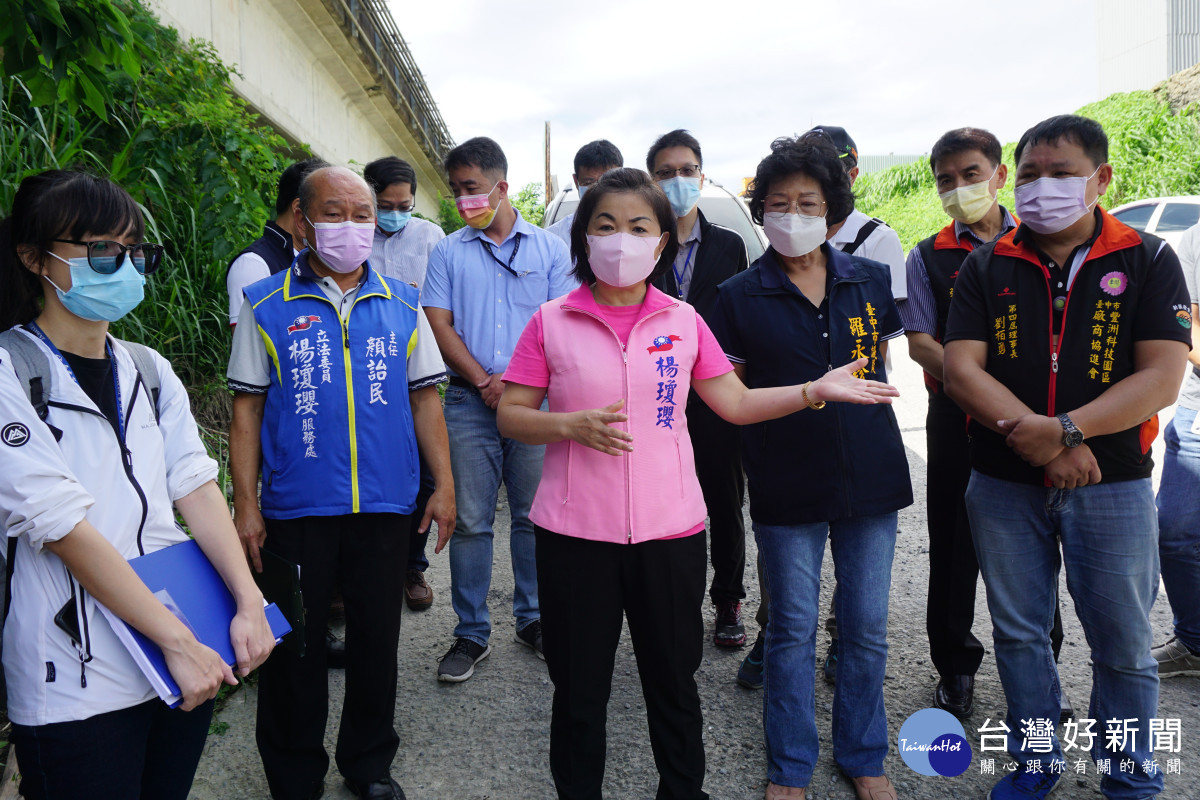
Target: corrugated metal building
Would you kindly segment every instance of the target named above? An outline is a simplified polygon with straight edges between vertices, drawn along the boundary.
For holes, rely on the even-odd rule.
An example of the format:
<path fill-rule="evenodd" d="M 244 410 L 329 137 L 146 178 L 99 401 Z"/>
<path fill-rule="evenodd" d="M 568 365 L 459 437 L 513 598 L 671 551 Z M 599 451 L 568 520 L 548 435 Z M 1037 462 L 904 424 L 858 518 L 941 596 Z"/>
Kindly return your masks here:
<path fill-rule="evenodd" d="M 1200 62 L 1200 0 L 1097 0 L 1098 58 L 1099 93 L 1102 98 L 1114 92 L 1148 89 L 1173 74 Z"/>
<path fill-rule="evenodd" d="M 922 155 L 900 154 L 889 154 L 885 155 L 860 155 L 858 163 L 861 175 L 883 171 L 891 167 L 907 164 L 920 160 L 927 160 L 928 154 Z"/>

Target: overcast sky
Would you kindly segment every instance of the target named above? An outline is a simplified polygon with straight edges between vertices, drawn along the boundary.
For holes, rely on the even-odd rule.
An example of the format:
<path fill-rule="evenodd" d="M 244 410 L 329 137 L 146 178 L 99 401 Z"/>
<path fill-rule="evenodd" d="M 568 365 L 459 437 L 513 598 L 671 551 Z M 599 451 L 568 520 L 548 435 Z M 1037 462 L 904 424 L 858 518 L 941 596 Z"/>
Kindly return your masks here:
<path fill-rule="evenodd" d="M 773 138 L 802 132 L 816 124 L 845 126 L 864 155 L 926 153 L 941 132 L 967 124 L 987 128 L 1004 141 L 1016 140 L 1029 125 L 1054 114 L 1070 112 L 1097 98 L 1096 0 L 924 0 L 796 1 L 784 3 L 695 0 L 686 4 L 619 0 L 603 3 L 452 0 L 443 3 L 388 0 L 399 29 L 409 45 L 456 142 L 484 134 L 498 140 L 509 160 L 509 180 L 516 188 L 544 178 L 544 122 L 552 123 L 551 164 L 562 186 L 569 182 L 575 149 L 593 139 L 608 138 L 620 148 L 629 166 L 644 166 L 645 153 L 655 136 L 677 127 L 689 129 L 702 143 L 705 174 L 735 188 L 752 172 Z"/>

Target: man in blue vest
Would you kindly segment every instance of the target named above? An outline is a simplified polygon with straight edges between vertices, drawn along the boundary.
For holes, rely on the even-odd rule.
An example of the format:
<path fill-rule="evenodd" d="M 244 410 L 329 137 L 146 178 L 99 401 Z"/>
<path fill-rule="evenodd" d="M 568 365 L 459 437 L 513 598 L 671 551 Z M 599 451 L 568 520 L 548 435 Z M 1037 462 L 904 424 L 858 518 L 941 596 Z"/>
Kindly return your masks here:
<path fill-rule="evenodd" d="M 227 376 L 235 395 L 229 444 L 236 524 L 253 566 L 261 571 L 261 549 L 299 564 L 306 617 L 304 658 L 287 652 L 263 666 L 259 685 L 257 740 L 272 796 L 280 800 L 320 797 L 329 760 L 323 744 L 328 707 L 324 638 L 330 598 L 340 588 L 346 609 L 346 692 L 336 752 L 337 766 L 353 794 L 365 798 L 404 798 L 404 793 L 388 773 L 400 740 L 394 728 L 398 644 L 409 516 L 413 511 L 419 483 L 418 445 L 433 475 L 436 489 L 428 501 L 420 528 L 438 523 L 438 553 L 454 531 L 455 505 L 446 430 L 436 386 L 445 371 L 414 287 L 381 277 L 368 263 L 376 221 L 375 197 L 363 179 L 345 168 L 323 167 L 301 183 L 294 228 L 306 246 L 290 268 L 246 288 Z M 262 474 L 261 509 L 256 486 Z"/>

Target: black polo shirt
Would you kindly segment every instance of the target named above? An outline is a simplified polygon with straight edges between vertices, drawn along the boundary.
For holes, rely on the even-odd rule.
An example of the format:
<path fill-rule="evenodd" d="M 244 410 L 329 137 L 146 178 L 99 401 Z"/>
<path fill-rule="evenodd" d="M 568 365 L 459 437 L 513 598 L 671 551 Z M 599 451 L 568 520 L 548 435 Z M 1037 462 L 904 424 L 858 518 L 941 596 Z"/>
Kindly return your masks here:
<path fill-rule="evenodd" d="M 1135 371 L 1134 344 L 1141 340 L 1173 340 L 1190 344 L 1189 298 L 1178 259 L 1170 247 L 1156 237 L 1133 230 L 1098 208 L 1094 237 L 1074 251 L 1067 265 L 1054 265 L 1034 247 L 1025 225 L 974 251 L 965 260 L 957 278 L 945 338 L 947 342 L 962 339 L 988 342 L 987 371 L 1036 413 L 1051 416 L 1083 406 Z M 1105 482 L 1149 477 L 1153 466 L 1149 451 L 1158 429 L 1157 416 L 1139 426 L 1110 435 L 1089 437 L 1087 443 L 1095 455 Z M 1005 437 L 971 421 L 972 466 L 990 477 L 1043 486 L 1045 469 L 1029 466 L 1005 444 Z M 1057 351 L 1052 348 L 1052 332 L 1059 335 Z"/>
<path fill-rule="evenodd" d="M 826 372 L 863 356 L 871 359 L 861 377 L 886 381 L 884 362 L 878 355 L 878 344 L 904 333 L 890 288 L 890 270 L 884 265 L 822 245 L 827 261 L 827 292 L 821 306 L 814 306 L 785 275 L 770 247 L 749 269 L 721 283 L 711 319 L 707 320 L 730 360 L 745 365 L 746 384 L 752 388 L 795 385 L 820 378 Z M 748 480 L 751 517 L 758 523 L 777 525 L 794 525 L 893 512 L 913 503 L 908 465 L 892 406 L 831 403 L 822 410 L 805 409 L 776 420 L 742 426 L 743 460 Z"/>

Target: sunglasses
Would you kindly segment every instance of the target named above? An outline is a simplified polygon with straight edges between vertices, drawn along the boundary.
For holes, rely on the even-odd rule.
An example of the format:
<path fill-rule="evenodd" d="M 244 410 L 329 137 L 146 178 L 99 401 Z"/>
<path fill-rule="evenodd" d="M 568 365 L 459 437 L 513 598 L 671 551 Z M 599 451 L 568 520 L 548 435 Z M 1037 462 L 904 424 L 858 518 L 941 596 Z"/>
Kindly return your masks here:
<path fill-rule="evenodd" d="M 119 270 L 127 254 L 131 259 L 134 267 L 141 275 L 153 274 L 161 265 L 164 249 L 163 245 L 150 243 L 140 243 L 132 245 L 125 245 L 119 242 L 108 240 L 86 241 L 55 239 L 56 242 L 86 246 L 88 264 L 93 271 L 103 275 L 110 275 Z"/>

